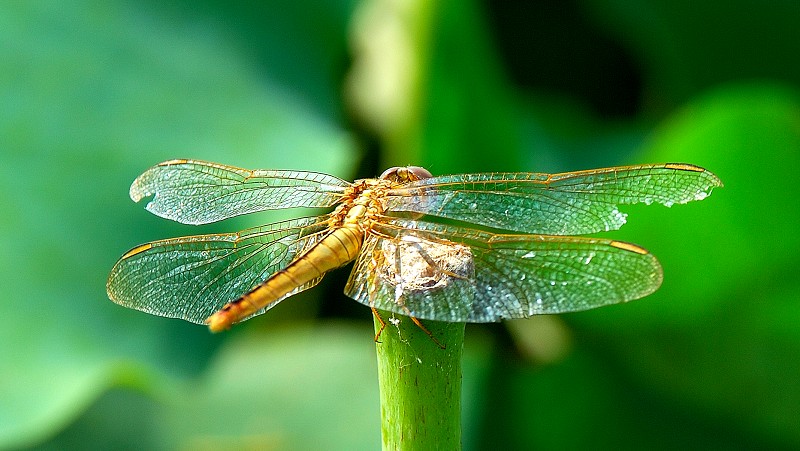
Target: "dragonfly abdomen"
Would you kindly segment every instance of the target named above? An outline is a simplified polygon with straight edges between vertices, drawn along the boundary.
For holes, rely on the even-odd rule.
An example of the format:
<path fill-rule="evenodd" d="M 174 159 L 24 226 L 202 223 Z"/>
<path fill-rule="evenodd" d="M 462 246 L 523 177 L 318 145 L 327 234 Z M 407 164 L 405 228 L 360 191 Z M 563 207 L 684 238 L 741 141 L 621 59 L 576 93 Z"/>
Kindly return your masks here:
<path fill-rule="evenodd" d="M 265 281 L 234 301 L 228 303 L 220 310 L 206 320 L 211 332 L 217 332 L 228 329 L 233 324 L 285 298 L 296 289 L 334 269 L 346 264 L 355 258 L 360 251 L 365 233 L 358 227 L 346 224 L 333 230 L 285 268 L 273 274 Z"/>

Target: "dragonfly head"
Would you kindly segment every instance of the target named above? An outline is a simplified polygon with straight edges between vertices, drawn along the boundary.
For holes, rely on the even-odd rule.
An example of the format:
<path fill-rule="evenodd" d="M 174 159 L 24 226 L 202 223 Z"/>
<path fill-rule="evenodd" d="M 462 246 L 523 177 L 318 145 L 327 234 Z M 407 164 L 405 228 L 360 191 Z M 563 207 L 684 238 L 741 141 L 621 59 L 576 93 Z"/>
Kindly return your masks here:
<path fill-rule="evenodd" d="M 416 166 L 407 166 L 403 167 L 394 167 L 386 170 L 380 175 L 380 179 L 386 180 L 390 180 L 397 183 L 402 183 L 414 181 L 432 177 L 432 174 L 427 169 Z"/>

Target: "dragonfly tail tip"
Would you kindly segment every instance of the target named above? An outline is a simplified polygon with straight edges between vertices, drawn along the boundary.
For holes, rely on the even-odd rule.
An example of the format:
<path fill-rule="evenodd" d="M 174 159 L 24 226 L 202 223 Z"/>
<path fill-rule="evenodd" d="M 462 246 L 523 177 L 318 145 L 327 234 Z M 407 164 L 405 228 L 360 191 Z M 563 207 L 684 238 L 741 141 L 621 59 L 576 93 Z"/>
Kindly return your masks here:
<path fill-rule="evenodd" d="M 217 312 L 205 320 L 204 322 L 209 328 L 212 333 L 217 333 L 225 331 L 230 329 L 232 323 L 227 315 L 220 314 L 224 312 Z"/>

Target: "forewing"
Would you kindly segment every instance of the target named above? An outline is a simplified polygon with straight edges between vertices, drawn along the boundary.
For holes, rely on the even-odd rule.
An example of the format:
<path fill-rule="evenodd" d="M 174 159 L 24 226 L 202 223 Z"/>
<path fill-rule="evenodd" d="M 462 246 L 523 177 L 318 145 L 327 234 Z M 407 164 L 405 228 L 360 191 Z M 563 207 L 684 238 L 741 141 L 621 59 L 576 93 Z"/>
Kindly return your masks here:
<path fill-rule="evenodd" d="M 127 253 L 115 264 L 107 281 L 107 291 L 110 298 L 118 304 L 156 315 L 182 319 L 199 324 L 227 303 L 238 298 L 290 263 L 296 256 L 315 244 L 327 229 L 327 216 L 313 218 L 303 218 L 262 226 L 237 233 L 193 236 L 156 241 L 133 249 Z M 284 298 L 314 286 L 321 279 L 316 279 L 287 294 Z M 253 316 L 263 313 L 266 309 L 258 312 Z"/>
<path fill-rule="evenodd" d="M 713 188 L 723 185 L 715 175 L 700 167 L 684 164 L 654 165 L 620 167 L 556 174 L 524 173 L 495 173 L 450 175 L 419 180 L 389 191 L 386 204 L 389 211 L 406 211 L 426 214 L 473 223 L 495 228 L 526 233 L 557 235 L 577 235 L 617 229 L 625 223 L 625 215 L 617 209 L 619 205 L 657 202 L 668 206 L 706 198 Z"/>
<path fill-rule="evenodd" d="M 654 292 L 661 285 L 662 271 L 655 257 L 635 245 L 603 239 L 533 235 L 500 235 L 461 227 L 394 218 L 376 226 L 368 236 L 347 285 L 346 294 L 364 304 L 385 310 L 424 319 L 454 322 L 492 322 L 510 318 L 523 318 L 538 314 L 549 314 L 579 311 L 640 298 Z M 402 277 L 385 277 L 385 275 L 410 274 L 397 267 L 405 262 L 394 255 L 387 255 L 386 249 L 396 249 L 398 240 L 408 240 L 409 236 L 424 243 L 421 247 L 435 249 L 447 242 L 470 248 L 472 262 L 471 277 L 463 277 L 471 271 L 466 268 L 455 276 L 453 271 L 431 268 L 427 273 L 438 273 L 446 282 L 437 287 L 422 289 Z M 430 259 L 417 264 L 441 266 L 443 260 Z"/>
<path fill-rule="evenodd" d="M 265 210 L 298 207 L 328 207 L 338 202 L 343 191 L 350 183 L 333 176 L 314 172 L 270 170 L 248 170 L 220 164 L 189 160 L 172 160 L 153 166 L 138 177 L 130 187 L 130 197 L 137 202 L 146 196 L 154 196 L 147 206 L 147 210 L 159 216 L 187 224 L 201 224 L 213 222 L 239 215 Z"/>

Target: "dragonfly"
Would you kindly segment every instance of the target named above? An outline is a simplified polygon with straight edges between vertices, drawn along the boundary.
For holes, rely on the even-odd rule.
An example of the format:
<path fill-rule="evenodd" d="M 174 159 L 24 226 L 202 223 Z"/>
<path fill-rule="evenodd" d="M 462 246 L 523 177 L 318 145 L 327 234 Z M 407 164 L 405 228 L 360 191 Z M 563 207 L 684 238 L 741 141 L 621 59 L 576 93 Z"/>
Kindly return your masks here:
<path fill-rule="evenodd" d="M 344 294 L 371 308 L 425 320 L 479 323 L 584 310 L 641 298 L 657 290 L 662 283 L 663 269 L 651 253 L 635 244 L 585 235 L 618 229 L 627 221 L 620 205 L 659 203 L 668 206 L 704 199 L 723 184 L 716 175 L 698 166 L 681 163 L 628 166 L 559 173 L 497 172 L 435 176 L 420 166 L 390 168 L 379 177 L 351 182 L 323 173 L 282 170 L 252 170 L 196 160 L 181 159 L 163 162 L 144 171 L 129 188 L 133 201 L 152 197 L 145 209 L 158 216 L 186 224 L 205 224 L 260 211 L 304 207 L 333 209 L 329 213 L 268 224 L 234 233 L 217 233 L 159 240 L 133 247 L 115 263 L 107 281 L 107 295 L 118 304 L 152 314 L 205 324 L 215 333 L 271 309 L 282 300 L 318 284 L 326 272 L 355 261 Z"/>

